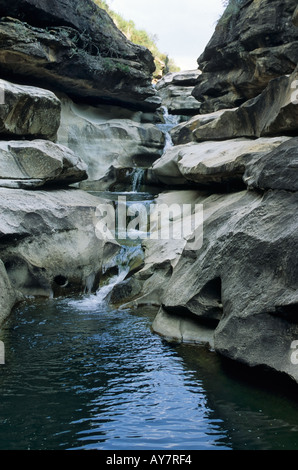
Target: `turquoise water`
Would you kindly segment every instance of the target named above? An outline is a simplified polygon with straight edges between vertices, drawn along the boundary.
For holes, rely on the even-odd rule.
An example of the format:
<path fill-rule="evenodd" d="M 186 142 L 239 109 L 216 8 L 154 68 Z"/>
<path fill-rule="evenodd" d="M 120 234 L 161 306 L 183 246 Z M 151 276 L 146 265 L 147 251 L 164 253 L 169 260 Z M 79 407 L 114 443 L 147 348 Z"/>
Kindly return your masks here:
<path fill-rule="evenodd" d="M 0 339 L 5 343 L 5 365 L 0 365 L 0 450 L 42 449 L 163 450 L 298 449 L 298 406 L 295 400 L 281 392 L 248 380 L 244 374 L 240 377 L 227 369 L 218 356 L 202 347 L 168 343 L 152 332 L 150 326 L 155 313 L 145 308 L 134 311 L 111 309 L 93 296 L 76 299 L 60 299 L 42 300 L 20 305 L 13 313 L 0 332 Z"/>

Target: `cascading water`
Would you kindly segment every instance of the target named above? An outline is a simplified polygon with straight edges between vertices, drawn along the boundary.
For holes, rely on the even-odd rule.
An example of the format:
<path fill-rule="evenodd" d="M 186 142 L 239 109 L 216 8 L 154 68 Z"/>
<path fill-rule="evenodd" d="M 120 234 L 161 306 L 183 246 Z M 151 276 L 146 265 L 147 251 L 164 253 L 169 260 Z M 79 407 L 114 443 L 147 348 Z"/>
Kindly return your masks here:
<path fill-rule="evenodd" d="M 132 192 L 137 193 L 139 192 L 143 181 L 145 170 L 142 168 L 137 168 L 135 169 L 134 169 L 132 177 Z"/>
<path fill-rule="evenodd" d="M 124 280 L 130 271 L 130 266 L 133 262 L 135 258 L 142 256 L 143 252 L 140 239 L 141 238 L 135 237 L 134 242 L 127 244 L 123 244 L 119 253 L 113 261 L 114 266 L 118 266 L 118 272 L 115 276 L 111 277 L 106 285 L 99 287 L 95 295 L 90 295 L 80 301 L 70 302 L 74 305 L 76 305 L 80 308 L 85 307 L 89 310 L 95 309 L 99 306 L 109 301 L 109 297 L 114 288 Z M 152 197 L 146 193 L 139 193 L 144 179 L 145 169 L 143 168 L 135 168 L 131 174 L 132 180 L 132 191 L 122 192 L 122 196 L 126 195 L 127 199 L 126 203 L 128 207 L 131 203 L 130 198 L 134 195 L 133 203 L 135 203 L 136 196 L 142 204 L 150 204 Z M 179 123 L 179 116 L 169 114 L 167 108 L 163 106 L 162 111 L 163 111 L 164 123 L 158 124 L 156 125 L 165 135 L 165 143 L 163 153 L 165 153 L 173 144 L 170 134 L 170 130 Z M 117 197 L 117 193 L 113 193 L 113 197 Z"/>
<path fill-rule="evenodd" d="M 180 118 L 180 116 L 176 115 L 170 115 L 167 108 L 163 106 L 162 108 L 164 120 L 164 123 L 160 124 L 157 124 L 157 126 L 165 135 L 165 143 L 163 151 L 164 154 L 166 152 L 168 148 L 172 147 L 173 143 L 171 138 L 170 131 L 172 128 L 179 124 Z"/>

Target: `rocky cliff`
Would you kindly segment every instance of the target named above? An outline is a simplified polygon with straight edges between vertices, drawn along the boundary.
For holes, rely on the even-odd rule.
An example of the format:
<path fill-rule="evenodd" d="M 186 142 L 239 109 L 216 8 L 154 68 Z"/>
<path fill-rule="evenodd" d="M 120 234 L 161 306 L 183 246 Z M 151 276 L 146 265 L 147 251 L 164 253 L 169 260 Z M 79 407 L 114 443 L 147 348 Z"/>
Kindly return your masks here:
<path fill-rule="evenodd" d="M 162 154 L 164 135 L 153 124 L 156 118 L 154 113 L 161 101 L 151 83 L 154 62 L 150 51 L 129 42 L 117 28 L 107 14 L 90 1 L 73 0 L 49 2 L 45 0 L 23 0 L 12 3 L 1 0 L 0 5 L 0 201 L 1 208 L 0 227 L 0 322 L 4 320 L 14 304 L 27 296 L 53 296 L 76 292 L 91 292 L 97 289 L 106 267 L 121 248 L 116 241 L 99 239 L 96 234 L 96 208 L 103 200 L 77 188 L 83 182 L 103 179 L 100 189 L 108 187 L 105 177 L 119 169 L 133 169 L 138 165 L 149 165 Z"/>
<path fill-rule="evenodd" d="M 117 103 L 144 109 L 157 109 L 156 94 L 151 84 L 152 73 L 155 69 L 153 57 L 149 51 L 143 47 L 132 44 L 117 28 L 106 12 L 100 9 L 90 0 L 57 0 L 50 2 L 43 0 L 21 0 L 13 3 L 1 0 L 0 5 L 0 77 L 19 83 L 28 84 L 63 92 L 74 98 L 91 99 L 93 104 L 99 102 Z"/>
<path fill-rule="evenodd" d="M 201 102 L 201 113 L 207 113 L 225 108 L 233 108 L 260 94 L 272 79 L 282 75 L 292 73 L 296 66 L 298 59 L 298 32 L 292 21 L 294 11 L 297 5 L 296 0 L 288 0 L 284 2 L 277 0 L 231 0 L 224 14 L 217 24 L 215 31 L 204 52 L 198 59 L 199 68 L 204 72 L 199 78 L 192 95 Z"/>
<path fill-rule="evenodd" d="M 90 2 L 70 1 L 20 0 L 9 6 L 5 0 L 0 0 L 0 72 L 1 76 L 0 133 L 0 322 L 4 319 L 14 304 L 27 295 L 48 296 L 96 290 L 108 267 L 113 268 L 121 246 L 114 240 L 98 239 L 96 235 L 96 206 L 106 200 L 84 192 L 82 188 L 109 189 L 123 174 L 142 167 L 148 184 L 158 185 L 160 192 L 151 213 L 152 236 L 142 241 L 144 254 L 125 280 L 115 286 L 111 294 L 111 302 L 128 306 L 154 304 L 159 310 L 152 326 L 155 332 L 173 340 L 207 345 L 222 356 L 251 366 L 269 369 L 298 382 L 297 364 L 291 359 L 298 336 L 297 308 L 298 302 L 297 244 L 298 240 L 297 195 L 298 84 L 297 67 L 297 9 L 294 1 L 232 0 L 199 62 L 202 72 L 166 77 L 155 89 L 151 86 L 152 58 L 148 51 L 133 45 L 118 32 L 109 18 Z M 164 150 L 164 134 L 156 125 L 160 118 L 159 104 L 175 95 L 174 113 L 185 115 L 187 102 L 189 116 L 198 105 L 199 113 L 176 126 L 171 132 L 173 146 Z M 197 224 L 181 236 L 181 217 L 176 213 L 169 214 L 172 236 L 159 237 L 159 205 L 170 207 L 192 206 L 184 221 L 187 228 L 194 214 L 198 215 Z M 200 103 L 189 99 L 189 88 Z"/>
<path fill-rule="evenodd" d="M 236 8 L 227 10 L 199 62 L 203 70 L 193 94 L 202 101 L 201 113 L 173 128 L 171 133 L 174 144 L 148 171 L 148 179 L 169 189 L 160 195 L 157 202 L 169 205 L 191 203 L 194 210 L 201 205 L 204 215 L 192 234 L 199 243 L 191 245 L 191 237 L 181 237 L 144 241 L 145 266 L 124 284 L 125 290 L 132 293 L 131 305 L 149 303 L 159 305 L 160 309 L 153 323 L 153 330 L 171 340 L 206 344 L 222 356 L 256 368 L 261 368 L 285 375 L 298 382 L 298 369 L 292 358 L 298 334 L 298 267 L 297 248 L 298 237 L 297 196 L 298 183 L 297 148 L 298 129 L 297 108 L 297 33 L 292 22 L 297 22 L 296 2 L 256 1 L 229 2 Z M 173 234 L 181 229 L 181 214 L 171 217 Z M 121 299 L 121 285 L 114 293 L 115 300 Z"/>

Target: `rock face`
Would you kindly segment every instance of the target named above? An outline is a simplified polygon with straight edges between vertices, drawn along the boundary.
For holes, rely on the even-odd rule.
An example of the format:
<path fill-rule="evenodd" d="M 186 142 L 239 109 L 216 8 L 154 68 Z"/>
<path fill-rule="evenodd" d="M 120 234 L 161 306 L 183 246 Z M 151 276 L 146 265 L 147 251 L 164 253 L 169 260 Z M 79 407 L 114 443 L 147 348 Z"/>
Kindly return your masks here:
<path fill-rule="evenodd" d="M 277 0 L 262 0 L 258 1 L 244 0 L 231 0 L 229 6 L 217 25 L 215 31 L 204 52 L 198 59 L 199 68 L 203 72 L 193 92 L 193 97 L 202 102 L 201 113 L 207 113 L 226 108 L 233 108 L 258 95 L 263 91 L 271 80 L 284 74 L 292 73 L 298 61 L 298 32 L 293 24 L 292 20 L 297 0 L 291 0 L 284 2 Z"/>
<path fill-rule="evenodd" d="M 75 156 L 73 152 L 67 148 L 49 141 L 39 140 L 29 141 L 16 141 L 0 142 L 0 186 L 4 187 L 19 188 L 35 188 L 47 185 L 62 185 L 66 186 L 70 184 L 78 182 L 87 178 L 86 166 L 82 160 Z"/>
<path fill-rule="evenodd" d="M 278 135 L 296 135 L 298 131 L 298 109 L 297 105 L 298 101 L 297 96 L 298 72 L 297 69 L 289 76 L 282 76 L 271 81 L 266 89 L 257 97 L 247 101 L 236 110 L 226 111 L 217 118 L 206 124 L 200 126 L 192 132 L 193 139 L 197 141 L 216 140 L 223 140 L 238 137 L 246 137 L 253 138 Z"/>
<path fill-rule="evenodd" d="M 269 152 L 263 156 L 255 155 L 252 158 L 246 165 L 246 170 L 244 176 L 244 180 L 248 187 L 264 190 L 273 189 L 284 189 L 288 191 L 298 191 L 298 152 L 297 148 L 298 144 L 298 138 L 297 137 L 287 141 L 271 152 Z"/>
<path fill-rule="evenodd" d="M 155 67 L 152 55 L 146 48 L 132 44 L 116 27 L 108 15 L 90 0 L 82 2 L 78 0 L 57 1 L 49 3 L 45 0 L 29 0 L 15 1 L 13 7 L 9 1 L 1 0 L 0 13 L 2 17 L 0 24 L 0 72 L 2 77 L 11 80 L 67 93 L 74 97 L 122 104 L 139 108 L 153 110 L 159 106 L 159 101 L 151 84 L 151 75 Z"/>
<path fill-rule="evenodd" d="M 131 291 L 131 304 L 153 303 L 161 306 L 152 326 L 156 333 L 173 340 L 206 344 L 222 356 L 256 368 L 270 369 L 298 382 L 296 354 L 298 331 L 297 311 L 298 304 L 297 239 L 298 235 L 297 152 L 298 119 L 297 32 L 292 24 L 296 2 L 231 0 L 230 5 L 199 62 L 203 72 L 193 93 L 196 98 L 202 100 L 201 113 L 171 130 L 174 146 L 153 164 L 148 174 L 153 181 L 177 188 L 168 199 L 183 202 L 187 191 L 192 208 L 197 202 L 203 206 L 203 220 L 194 230 L 195 239 L 203 241 L 200 246 L 192 246 L 189 239 L 175 239 L 178 220 L 172 215 L 172 238 L 144 241 L 144 267 L 126 282 L 126 292 Z"/>
<path fill-rule="evenodd" d="M 6 270 L 2 261 L 0 259 L 0 326 L 6 318 L 10 313 L 12 309 L 17 302 L 21 300 L 21 296 L 12 286 L 7 274 Z"/>
<path fill-rule="evenodd" d="M 197 318 L 198 324 L 214 326 L 214 344 L 215 350 L 229 357 L 253 366 L 264 364 L 277 371 L 286 373 L 298 381 L 297 370 L 290 362 L 291 344 L 298 332 L 295 314 L 297 310 L 297 255 L 293 248 L 297 242 L 297 227 L 298 219 L 294 212 L 297 205 L 297 194 L 284 191 L 270 191 L 264 197 L 249 191 L 222 196 L 222 205 L 215 204 L 215 198 L 204 201 L 204 241 L 202 249 L 196 252 L 184 251 L 174 269 L 172 276 L 165 286 L 161 302 L 163 307 L 160 316 L 164 312 L 193 320 Z M 160 324 L 157 316 L 156 325 Z"/>
<path fill-rule="evenodd" d="M 200 107 L 200 103 L 192 95 L 193 90 L 201 73 L 199 70 L 191 70 L 193 71 L 188 71 L 173 73 L 169 73 L 156 83 L 156 89 L 160 97 L 162 105 L 166 107 L 169 113 L 173 114 L 189 116 L 199 113 Z"/>
<path fill-rule="evenodd" d="M 44 191 L 37 191 L 17 190 L 0 188 L 1 219 L 0 224 L 0 256 L 6 268 L 10 281 L 14 288 L 26 295 L 49 296 L 97 289 L 104 262 L 109 261 L 119 250 L 118 244 L 113 241 L 107 241 L 97 238 L 96 231 L 96 207 L 103 201 L 82 191 L 73 189 Z"/>
<path fill-rule="evenodd" d="M 12 136 L 19 138 L 40 138 L 52 140 L 56 139 L 60 121 L 61 105 L 59 100 L 52 92 L 42 89 L 30 86 L 21 86 L 4 80 L 0 80 L 1 101 L 0 104 L 0 137 L 5 138 Z"/>
<path fill-rule="evenodd" d="M 237 188 L 244 186 L 243 177 L 247 162 L 250 162 L 249 156 L 253 154 L 254 156 L 262 161 L 262 156 L 271 150 L 279 146 L 290 138 L 286 137 L 276 137 L 274 138 L 261 138 L 253 140 L 247 139 L 236 139 L 216 142 L 210 141 L 175 146 L 167 151 L 162 157 L 153 164 L 151 171 L 155 179 L 164 184 L 169 185 L 184 185 L 191 184 L 196 187 L 211 187 L 218 190 L 222 187 Z"/>
<path fill-rule="evenodd" d="M 92 182 L 98 181 L 97 189 L 108 189 L 109 185 L 115 184 L 117 179 L 114 174 L 114 170 L 129 169 L 137 167 L 150 167 L 153 162 L 160 157 L 163 151 L 165 136 L 154 124 L 137 122 L 143 116 L 138 113 L 130 113 L 118 108 L 108 107 L 95 107 L 76 104 L 67 98 L 62 97 L 62 106 L 61 123 L 58 133 L 58 142 L 67 146 L 83 159 L 87 166 L 88 180 L 87 186 L 91 187 Z"/>

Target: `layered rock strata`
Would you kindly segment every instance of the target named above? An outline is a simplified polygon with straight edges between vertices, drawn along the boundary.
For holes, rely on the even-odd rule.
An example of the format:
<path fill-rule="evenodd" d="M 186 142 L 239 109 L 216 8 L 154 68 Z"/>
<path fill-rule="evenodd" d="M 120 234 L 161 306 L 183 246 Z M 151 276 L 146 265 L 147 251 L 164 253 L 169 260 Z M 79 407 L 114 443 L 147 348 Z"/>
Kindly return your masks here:
<path fill-rule="evenodd" d="M 202 102 L 201 113 L 207 113 L 226 108 L 233 108 L 258 95 L 266 88 L 270 80 L 279 76 L 292 73 L 298 61 L 298 32 L 292 21 L 294 12 L 297 5 L 295 0 L 283 2 L 279 0 L 263 0 L 259 1 L 245 0 L 231 0 L 224 14 L 217 24 L 215 31 L 204 51 L 198 60 L 199 67 L 202 73 L 192 94 L 197 100 Z"/>
<path fill-rule="evenodd" d="M 200 113 L 200 103 L 191 95 L 201 73 L 199 70 L 191 70 L 187 71 L 174 73 L 169 73 L 157 82 L 156 89 L 161 100 L 161 104 L 166 107 L 170 114 L 190 116 Z"/>
<path fill-rule="evenodd" d="M 12 2 L 2 0 L 0 6 L 0 71 L 2 78 L 66 93 L 75 98 L 92 99 L 92 102 L 104 102 L 152 110 L 156 109 L 160 102 L 151 83 L 151 77 L 155 67 L 152 55 L 146 48 L 132 44 L 117 28 L 106 12 L 97 7 L 91 0 L 81 1 L 75 0 L 48 2 L 44 0 L 28 0 Z"/>

